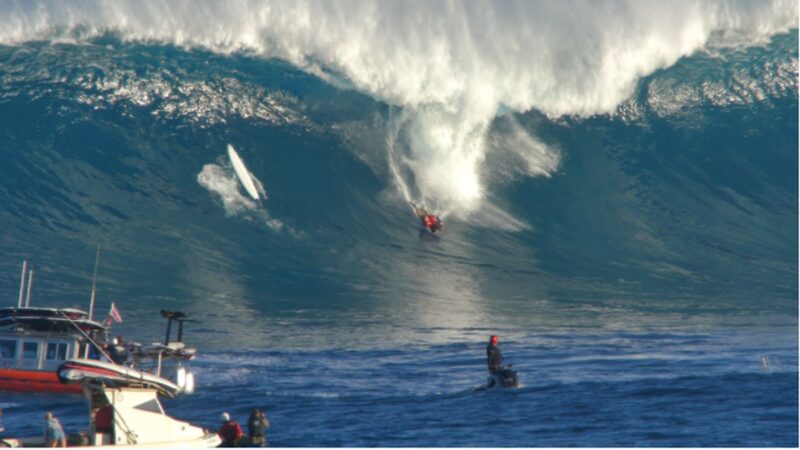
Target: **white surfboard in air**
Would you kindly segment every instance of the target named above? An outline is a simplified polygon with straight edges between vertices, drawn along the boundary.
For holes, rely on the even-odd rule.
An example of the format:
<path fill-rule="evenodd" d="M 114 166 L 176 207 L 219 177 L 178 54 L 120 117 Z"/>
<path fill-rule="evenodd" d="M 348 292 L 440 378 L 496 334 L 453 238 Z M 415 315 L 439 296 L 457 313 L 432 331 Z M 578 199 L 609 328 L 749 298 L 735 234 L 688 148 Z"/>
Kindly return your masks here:
<path fill-rule="evenodd" d="M 259 193 L 249 172 L 232 145 L 228 144 L 227 148 L 230 161 L 239 180 L 249 195 L 255 200 L 259 200 Z"/>

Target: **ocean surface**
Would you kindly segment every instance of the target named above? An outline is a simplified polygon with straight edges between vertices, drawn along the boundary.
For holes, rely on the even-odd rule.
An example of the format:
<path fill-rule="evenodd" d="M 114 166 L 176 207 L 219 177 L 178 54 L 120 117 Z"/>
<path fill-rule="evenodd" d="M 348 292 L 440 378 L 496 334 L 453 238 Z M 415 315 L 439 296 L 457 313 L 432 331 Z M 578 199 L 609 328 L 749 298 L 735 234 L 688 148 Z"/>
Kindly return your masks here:
<path fill-rule="evenodd" d="M 186 325 L 185 339 L 196 348 L 197 393 L 164 402 L 169 414 L 214 429 L 223 410 L 244 424 L 252 407 L 268 411 L 270 444 L 283 447 L 564 447 L 798 447 L 798 39 L 796 2 L 466 2 L 229 2 L 21 2 L 0 0 L 0 289 L 6 306 L 16 304 L 22 260 L 35 270 L 31 304 L 88 308 L 96 248 L 101 246 L 97 293 L 100 320 L 114 301 L 124 318 L 112 331 L 145 344 L 164 337 L 159 309 L 181 310 L 197 321 Z M 84 429 L 87 413 L 80 397 L 0 393 L 7 435 L 39 434 L 44 410 L 54 411 L 70 433 Z M 520 372 L 522 388 L 481 390 L 486 381 L 485 344 L 496 333 L 506 360 Z M 234 147 L 268 197 L 256 202 L 240 187 L 228 158 L 227 145 Z M 422 230 L 408 203 L 423 204 L 443 217 L 446 227 L 438 238 Z"/>

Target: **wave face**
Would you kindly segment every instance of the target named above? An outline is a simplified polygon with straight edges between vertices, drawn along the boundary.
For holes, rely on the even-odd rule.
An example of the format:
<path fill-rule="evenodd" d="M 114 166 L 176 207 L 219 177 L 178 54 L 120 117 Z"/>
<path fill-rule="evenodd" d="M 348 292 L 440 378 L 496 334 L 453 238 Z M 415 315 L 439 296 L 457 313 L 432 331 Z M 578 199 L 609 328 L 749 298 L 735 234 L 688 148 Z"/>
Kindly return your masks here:
<path fill-rule="evenodd" d="M 279 443 L 305 445 L 797 446 L 798 178 L 797 4 L 791 2 L 430 2 L 410 8 L 404 2 L 5 2 L 0 4 L 0 286 L 9 298 L 16 299 L 20 260 L 27 258 L 35 265 L 33 304 L 86 307 L 96 246 L 102 244 L 98 297 L 101 311 L 113 300 L 122 309 L 124 335 L 161 337 L 163 325 L 153 320 L 159 308 L 183 310 L 199 320 L 187 333 L 205 354 L 198 362 L 208 393 L 202 389 L 194 403 L 231 401 L 244 409 L 270 403 L 285 423 Z M 470 389 L 483 381 L 483 348 L 475 344 L 495 332 L 508 341 L 529 386 L 511 398 L 520 422 L 509 422 L 507 441 L 483 442 L 491 423 L 476 427 L 463 412 L 499 408 L 505 396 L 476 399 Z M 403 428 L 422 427 L 413 414 L 420 398 L 447 417 L 463 417 L 463 432 L 397 436 L 392 441 L 369 430 L 383 430 L 401 416 Z M 328 425 L 336 413 L 358 416 L 379 403 L 388 409 L 348 429 L 309 436 L 302 417 Z M 549 395 L 563 429 L 545 427 L 532 434 L 509 425 L 550 419 L 525 415 L 530 402 Z M 586 401 L 601 422 L 608 417 L 601 405 L 621 402 L 631 407 L 631 416 L 595 430 L 589 419 L 571 422 L 576 404 Z M 439 240 L 422 233 L 407 201 L 423 203 L 445 216 L 446 230 Z M 269 199 L 256 202 L 238 184 L 226 147 L 233 145 Z M 674 397 L 667 385 L 678 379 L 677 396 L 694 401 L 658 424 L 670 439 L 651 432 L 646 417 Z M 21 423 L 36 421 L 25 402 L 2 398 Z M 375 361 L 356 378 L 326 353 L 338 348 L 337 357 L 358 368 L 359 361 Z M 753 388 L 747 397 L 726 411 L 705 407 Z M 759 358 L 782 362 L 781 371 L 765 374 Z M 795 430 L 771 441 L 758 440 L 789 424 Z M 428 367 L 453 368 L 433 383 Z M 447 431 L 447 424 L 429 420 L 426 430 Z M 174 406 L 202 423 L 197 408 Z M 723 385 L 708 399 L 693 394 Z M 609 394 L 585 400 L 587 388 Z M 331 409 L 318 412 L 319 393 Z M 314 373 L 313 383 L 294 374 Z M 242 390 L 218 385 L 219 378 Z"/>
<path fill-rule="evenodd" d="M 501 107 L 523 112 L 534 108 L 552 116 L 609 113 L 633 93 L 637 79 L 705 47 L 714 34 L 713 47 L 742 46 L 760 42 L 796 24 L 797 2 L 684 2 L 669 4 L 636 1 L 568 2 L 477 2 L 466 5 L 432 1 L 411 9 L 403 2 L 295 2 L 287 3 L 239 2 L 228 5 L 215 2 L 23 2 L 6 4 L 0 22 L 0 42 L 15 42 L 35 40 L 81 40 L 113 32 L 125 41 L 153 41 L 222 52 L 245 51 L 283 59 L 331 81 L 339 75 L 358 89 L 405 110 L 404 118 L 394 128 L 406 138 L 397 144 L 397 164 L 413 171 L 413 182 L 419 189 L 417 199 L 455 213 L 472 212 L 481 207 L 487 189 L 481 171 L 488 149 L 486 138 L 491 121 Z M 549 173 L 555 169 L 554 155 L 531 164 L 530 171 Z M 522 141 L 513 149 L 524 157 L 542 151 L 541 147 Z M 402 167 L 394 172 L 405 196 L 411 197 Z"/>

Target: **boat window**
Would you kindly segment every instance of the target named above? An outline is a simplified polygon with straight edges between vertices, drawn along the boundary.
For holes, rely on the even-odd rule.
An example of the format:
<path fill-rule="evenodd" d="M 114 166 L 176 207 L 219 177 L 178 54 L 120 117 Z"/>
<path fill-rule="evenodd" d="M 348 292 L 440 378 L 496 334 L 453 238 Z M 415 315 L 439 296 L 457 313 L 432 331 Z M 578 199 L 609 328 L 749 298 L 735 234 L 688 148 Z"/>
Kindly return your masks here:
<path fill-rule="evenodd" d="M 55 343 L 51 342 L 47 344 L 46 357 L 47 360 L 52 360 L 56 359 L 57 347 L 58 343 Z"/>
<path fill-rule="evenodd" d="M 67 343 L 61 343 L 51 342 L 47 344 L 46 357 L 47 360 L 66 360 L 67 348 Z"/>
<path fill-rule="evenodd" d="M 156 399 L 152 399 L 143 403 L 139 405 L 135 406 L 135 409 L 161 414 L 165 414 L 160 404 Z"/>
<path fill-rule="evenodd" d="M 0 339 L 0 359 L 14 359 L 16 356 L 16 340 L 6 339 Z"/>
<path fill-rule="evenodd" d="M 64 343 L 59 343 L 58 350 L 58 359 L 61 360 L 66 360 L 67 358 L 67 354 L 68 344 Z"/>
<path fill-rule="evenodd" d="M 22 355 L 24 359 L 38 359 L 38 347 L 39 347 L 37 342 L 23 342 L 23 351 Z"/>

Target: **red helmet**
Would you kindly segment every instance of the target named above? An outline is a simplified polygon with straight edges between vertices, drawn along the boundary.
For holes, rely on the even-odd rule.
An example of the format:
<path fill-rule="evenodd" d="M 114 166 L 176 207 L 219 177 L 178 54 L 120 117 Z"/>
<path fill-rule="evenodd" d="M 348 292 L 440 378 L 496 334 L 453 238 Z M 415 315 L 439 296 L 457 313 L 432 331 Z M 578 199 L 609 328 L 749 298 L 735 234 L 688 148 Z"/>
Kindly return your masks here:
<path fill-rule="evenodd" d="M 498 342 L 498 336 L 494 335 L 493 334 L 490 338 L 490 344 L 492 345 L 496 345 Z"/>

